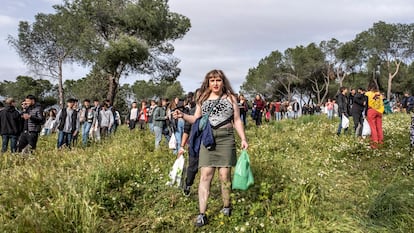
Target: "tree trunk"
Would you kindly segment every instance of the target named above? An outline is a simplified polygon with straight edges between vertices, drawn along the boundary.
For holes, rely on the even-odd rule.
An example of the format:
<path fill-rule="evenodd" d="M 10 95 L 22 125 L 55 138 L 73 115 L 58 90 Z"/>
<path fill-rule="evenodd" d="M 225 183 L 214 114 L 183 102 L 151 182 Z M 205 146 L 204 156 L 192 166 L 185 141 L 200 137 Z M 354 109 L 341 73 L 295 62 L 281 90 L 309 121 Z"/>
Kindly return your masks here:
<path fill-rule="evenodd" d="M 58 68 L 58 82 L 59 100 L 59 106 L 62 108 L 64 108 L 64 97 L 63 80 L 63 70 L 62 65 L 63 67 L 63 62 L 61 61 L 59 61 Z"/>
<path fill-rule="evenodd" d="M 111 74 L 108 74 L 109 83 L 109 87 L 107 95 L 107 100 L 109 100 L 113 106 L 114 102 L 118 89 L 118 81 L 119 79 L 115 76 Z"/>
<path fill-rule="evenodd" d="M 393 79 L 397 74 L 398 73 L 401 62 L 402 61 L 395 61 L 396 69 L 394 73 L 393 74 L 389 72 L 388 77 L 387 95 L 387 99 L 390 100 L 391 100 L 392 81 Z M 387 65 L 388 67 L 389 68 L 390 68 L 389 61 Z"/>
<path fill-rule="evenodd" d="M 329 87 L 330 81 L 329 75 L 327 76 L 326 76 L 324 80 L 325 84 L 325 92 L 323 96 L 318 104 L 322 104 L 325 100 L 327 96 L 329 91 Z"/>

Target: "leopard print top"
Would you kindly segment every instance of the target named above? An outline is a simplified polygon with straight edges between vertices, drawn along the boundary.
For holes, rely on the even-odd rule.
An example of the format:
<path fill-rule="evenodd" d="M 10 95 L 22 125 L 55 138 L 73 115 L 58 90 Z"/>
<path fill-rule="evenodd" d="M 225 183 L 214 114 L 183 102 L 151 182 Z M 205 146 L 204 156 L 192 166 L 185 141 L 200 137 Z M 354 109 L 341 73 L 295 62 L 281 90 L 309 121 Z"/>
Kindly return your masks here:
<path fill-rule="evenodd" d="M 213 128 L 215 128 L 220 125 L 221 125 L 225 122 L 227 123 L 232 121 L 234 112 L 233 105 L 227 98 L 221 98 L 217 104 L 215 99 L 209 100 L 204 101 L 201 107 L 202 111 L 202 115 L 208 114 L 208 113 L 213 106 L 215 106 L 214 107 L 210 114 L 209 119 L 210 123 Z"/>

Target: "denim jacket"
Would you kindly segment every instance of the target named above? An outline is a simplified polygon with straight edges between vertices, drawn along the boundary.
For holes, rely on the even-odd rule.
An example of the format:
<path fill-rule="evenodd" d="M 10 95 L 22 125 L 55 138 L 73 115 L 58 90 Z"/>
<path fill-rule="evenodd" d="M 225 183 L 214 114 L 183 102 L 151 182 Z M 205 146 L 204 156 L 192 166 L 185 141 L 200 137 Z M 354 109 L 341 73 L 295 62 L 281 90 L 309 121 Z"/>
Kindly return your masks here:
<path fill-rule="evenodd" d="M 208 149 L 214 147 L 215 143 L 213 135 L 213 132 L 210 124 L 207 124 L 204 130 L 200 131 L 198 126 L 200 121 L 201 117 L 196 120 L 192 126 L 192 127 L 189 140 L 189 155 L 192 156 L 198 156 L 201 145 L 201 143 Z"/>

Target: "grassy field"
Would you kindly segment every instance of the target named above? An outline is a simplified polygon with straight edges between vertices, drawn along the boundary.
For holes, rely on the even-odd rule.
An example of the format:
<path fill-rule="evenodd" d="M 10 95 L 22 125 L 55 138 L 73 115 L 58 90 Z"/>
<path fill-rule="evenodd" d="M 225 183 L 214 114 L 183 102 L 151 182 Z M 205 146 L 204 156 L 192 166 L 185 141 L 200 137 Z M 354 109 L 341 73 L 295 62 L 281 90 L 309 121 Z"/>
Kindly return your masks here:
<path fill-rule="evenodd" d="M 409 152 L 409 132 L 410 116 L 403 114 L 384 116 L 385 145 L 380 151 L 368 149 L 368 142 L 356 139 L 352 134 L 335 136 L 338 121 L 329 121 L 323 116 L 304 116 L 299 119 L 268 123 L 257 129 L 251 122 L 246 131 L 250 146 L 248 150 L 256 183 L 247 191 L 236 191 L 232 193 L 233 215 L 229 218 L 218 213 L 222 205 L 217 177 L 213 180 L 208 213 L 210 224 L 200 229 L 195 228 L 193 223 L 198 212 L 198 201 L 196 193 L 196 184 L 190 197 L 186 197 L 176 188 L 166 186 L 169 171 L 176 157 L 168 150 L 154 151 L 154 137 L 147 132 L 131 131 L 122 126 L 110 141 L 92 146 L 86 149 L 75 148 L 70 151 L 56 151 L 56 137 L 41 138 L 35 155 L 26 157 L 5 153 L 0 159 L 0 232 L 223 232 L 414 232 L 414 161 Z"/>

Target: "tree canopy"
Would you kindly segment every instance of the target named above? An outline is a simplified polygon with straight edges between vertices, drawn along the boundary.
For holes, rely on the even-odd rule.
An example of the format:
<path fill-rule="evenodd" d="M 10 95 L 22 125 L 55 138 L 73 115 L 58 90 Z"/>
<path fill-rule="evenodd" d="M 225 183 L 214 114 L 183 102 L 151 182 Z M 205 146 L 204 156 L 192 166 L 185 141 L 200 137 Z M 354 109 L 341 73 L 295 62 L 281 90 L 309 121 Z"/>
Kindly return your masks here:
<path fill-rule="evenodd" d="M 46 75 L 58 80 L 60 103 L 64 103 L 63 84 L 63 64 L 76 62 L 91 67 L 91 74 L 98 72 L 108 80 L 107 84 L 106 98 L 113 102 L 120 86 L 119 81 L 122 76 L 133 74 L 149 74 L 157 81 L 165 80 L 174 81 L 181 71 L 178 67 L 179 60 L 173 56 L 174 49 L 172 42 L 183 37 L 190 28 L 190 20 L 185 16 L 169 11 L 168 0 L 142 0 L 138 1 L 124 0 L 65 0 L 63 4 L 54 6 L 55 14 L 37 14 L 32 24 L 25 21 L 20 22 L 18 30 L 18 38 L 9 36 L 8 41 L 16 50 L 24 62 L 38 74 Z"/>
<path fill-rule="evenodd" d="M 32 77 L 24 76 L 18 76 L 15 82 L 11 81 L 4 81 L 0 82 L 0 95 L 6 97 L 11 97 L 18 101 L 22 101 L 26 96 L 30 94 L 34 95 L 38 98 L 40 102 L 44 102 L 48 105 L 56 104 L 56 100 L 53 97 L 56 92 L 56 88 L 47 80 L 43 79 L 33 79 Z"/>
<path fill-rule="evenodd" d="M 91 31 L 89 38 L 78 45 L 77 56 L 80 61 L 106 73 L 109 83 L 107 95 L 107 99 L 113 101 L 119 86 L 119 81 L 122 76 L 131 73 L 153 74 L 154 79 L 161 80 L 165 79 L 174 80 L 179 75 L 178 60 L 172 56 L 174 48 L 171 42 L 184 36 L 191 26 L 188 17 L 169 11 L 168 0 L 142 0 L 138 1 L 120 0 L 113 1 L 107 0 L 75 0 L 73 1 L 65 1 L 64 5 L 58 8 L 61 11 L 68 11 L 75 17 L 81 19 L 86 25 L 84 30 Z"/>
<path fill-rule="evenodd" d="M 314 42 L 306 46 L 299 45 L 294 48 L 288 48 L 282 53 L 278 51 L 272 51 L 270 55 L 260 60 L 256 67 L 249 69 L 246 80 L 241 87 L 242 92 L 253 95 L 259 93 L 271 99 L 282 98 L 290 101 L 293 93 L 307 96 L 312 98 L 315 103 L 323 103 L 327 97 L 335 96 L 340 86 L 348 85 L 354 88 L 367 85 L 370 80 L 376 81 L 382 91 L 386 90 L 388 100 L 393 98 L 392 93 L 400 93 L 408 90 L 399 90 L 403 88 L 414 92 L 412 85 L 400 86 L 399 82 L 412 83 L 414 73 L 412 60 L 414 55 L 414 24 L 388 24 L 382 21 L 373 24 L 371 28 L 356 35 L 352 41 L 341 42 L 334 38 L 321 42 L 317 46 Z M 399 80 L 398 89 L 393 89 L 394 80 Z"/>

